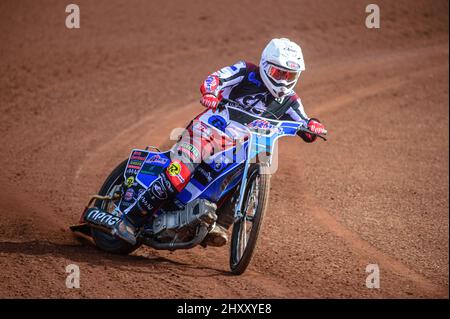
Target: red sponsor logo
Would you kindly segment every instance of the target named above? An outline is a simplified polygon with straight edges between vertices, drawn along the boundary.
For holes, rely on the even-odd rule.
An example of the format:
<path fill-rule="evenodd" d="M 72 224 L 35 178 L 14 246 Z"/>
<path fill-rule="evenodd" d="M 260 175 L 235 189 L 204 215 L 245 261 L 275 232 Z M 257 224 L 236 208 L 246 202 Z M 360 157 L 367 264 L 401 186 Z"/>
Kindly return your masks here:
<path fill-rule="evenodd" d="M 147 158 L 146 157 L 140 156 L 136 156 L 134 155 L 130 158 L 134 160 L 139 160 L 143 161 Z"/>

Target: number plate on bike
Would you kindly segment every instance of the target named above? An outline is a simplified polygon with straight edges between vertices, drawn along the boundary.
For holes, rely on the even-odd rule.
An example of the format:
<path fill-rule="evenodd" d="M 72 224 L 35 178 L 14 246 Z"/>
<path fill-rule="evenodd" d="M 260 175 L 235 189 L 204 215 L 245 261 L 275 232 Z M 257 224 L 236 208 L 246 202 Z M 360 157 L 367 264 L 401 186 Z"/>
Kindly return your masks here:
<path fill-rule="evenodd" d="M 111 214 L 107 212 L 94 207 L 95 208 L 90 208 L 86 211 L 85 216 L 84 218 L 86 222 L 91 223 L 102 226 L 108 228 L 113 228 L 120 220 L 120 218 Z"/>

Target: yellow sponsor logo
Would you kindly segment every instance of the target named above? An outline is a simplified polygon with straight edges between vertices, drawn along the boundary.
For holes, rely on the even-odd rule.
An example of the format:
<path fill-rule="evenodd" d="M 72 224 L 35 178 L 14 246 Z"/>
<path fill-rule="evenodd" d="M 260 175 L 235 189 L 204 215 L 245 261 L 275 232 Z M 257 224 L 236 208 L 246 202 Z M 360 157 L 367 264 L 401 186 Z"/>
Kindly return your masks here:
<path fill-rule="evenodd" d="M 167 170 L 169 174 L 169 175 L 174 176 L 179 175 L 180 171 L 181 171 L 181 167 L 179 163 L 175 162 L 173 163 L 171 163 Z"/>
<path fill-rule="evenodd" d="M 130 187 L 133 185 L 134 181 L 134 177 L 130 177 L 128 178 L 127 179 L 126 184 L 129 188 Z"/>

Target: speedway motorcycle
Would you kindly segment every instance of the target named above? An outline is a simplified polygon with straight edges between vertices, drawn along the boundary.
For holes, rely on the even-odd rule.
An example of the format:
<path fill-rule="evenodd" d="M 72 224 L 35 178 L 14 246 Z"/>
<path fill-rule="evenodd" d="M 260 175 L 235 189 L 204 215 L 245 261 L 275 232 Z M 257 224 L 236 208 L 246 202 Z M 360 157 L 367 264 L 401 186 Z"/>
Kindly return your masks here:
<path fill-rule="evenodd" d="M 302 131 L 319 137 L 326 140 L 325 136 L 316 134 L 308 130 L 306 123 L 280 120 L 276 113 L 269 110 L 260 115 L 255 115 L 245 110 L 249 107 L 232 100 L 222 99 L 217 111 L 208 110 L 197 118 L 204 130 L 220 130 L 227 133 L 232 132 L 239 142 L 230 152 L 220 152 L 212 157 L 208 162 L 202 162 L 185 188 L 169 203 L 160 208 L 139 231 L 137 244 L 132 245 L 112 235 L 114 227 L 123 217 L 123 211 L 133 203 L 138 197 L 170 163 L 170 151 L 162 152 L 154 147 L 132 150 L 130 157 L 117 166 L 110 174 L 97 194 L 92 197 L 82 214 L 79 225 L 71 226 L 71 230 L 77 235 L 89 239 L 101 250 L 118 254 L 129 254 L 144 244 L 157 250 L 168 250 L 189 249 L 201 244 L 218 220 L 222 224 L 232 225 L 229 265 L 232 273 L 238 275 L 243 273 L 249 264 L 255 249 L 269 198 L 270 180 L 270 170 L 273 159 L 275 143 L 279 137 L 293 136 Z"/>

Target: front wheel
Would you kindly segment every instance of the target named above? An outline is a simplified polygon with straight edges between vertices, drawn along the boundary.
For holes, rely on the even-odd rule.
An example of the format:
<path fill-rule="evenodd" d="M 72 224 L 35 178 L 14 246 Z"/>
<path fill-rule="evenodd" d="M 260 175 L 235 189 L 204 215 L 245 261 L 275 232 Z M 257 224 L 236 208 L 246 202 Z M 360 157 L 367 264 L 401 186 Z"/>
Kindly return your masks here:
<path fill-rule="evenodd" d="M 91 230 L 91 234 L 97 247 L 110 253 L 125 255 L 129 254 L 138 248 L 141 244 L 132 245 L 122 240 L 99 229 L 92 227 Z M 125 160 L 114 169 L 103 184 L 99 192 L 99 195 L 112 197 L 115 193 L 119 191 L 124 181 L 124 173 L 126 166 L 128 160 Z M 96 200 L 94 206 L 103 210 L 111 213 L 119 203 L 120 199 L 115 200 Z"/>
<path fill-rule="evenodd" d="M 248 173 L 247 184 L 243 199 L 242 216 L 239 220 L 235 221 L 233 226 L 231 242 L 230 263 L 230 267 L 233 274 L 240 275 L 245 271 L 249 264 L 255 250 L 260 229 L 262 225 L 263 219 L 268 201 L 270 186 L 270 177 L 267 166 L 260 164 L 255 164 L 250 166 Z"/>

